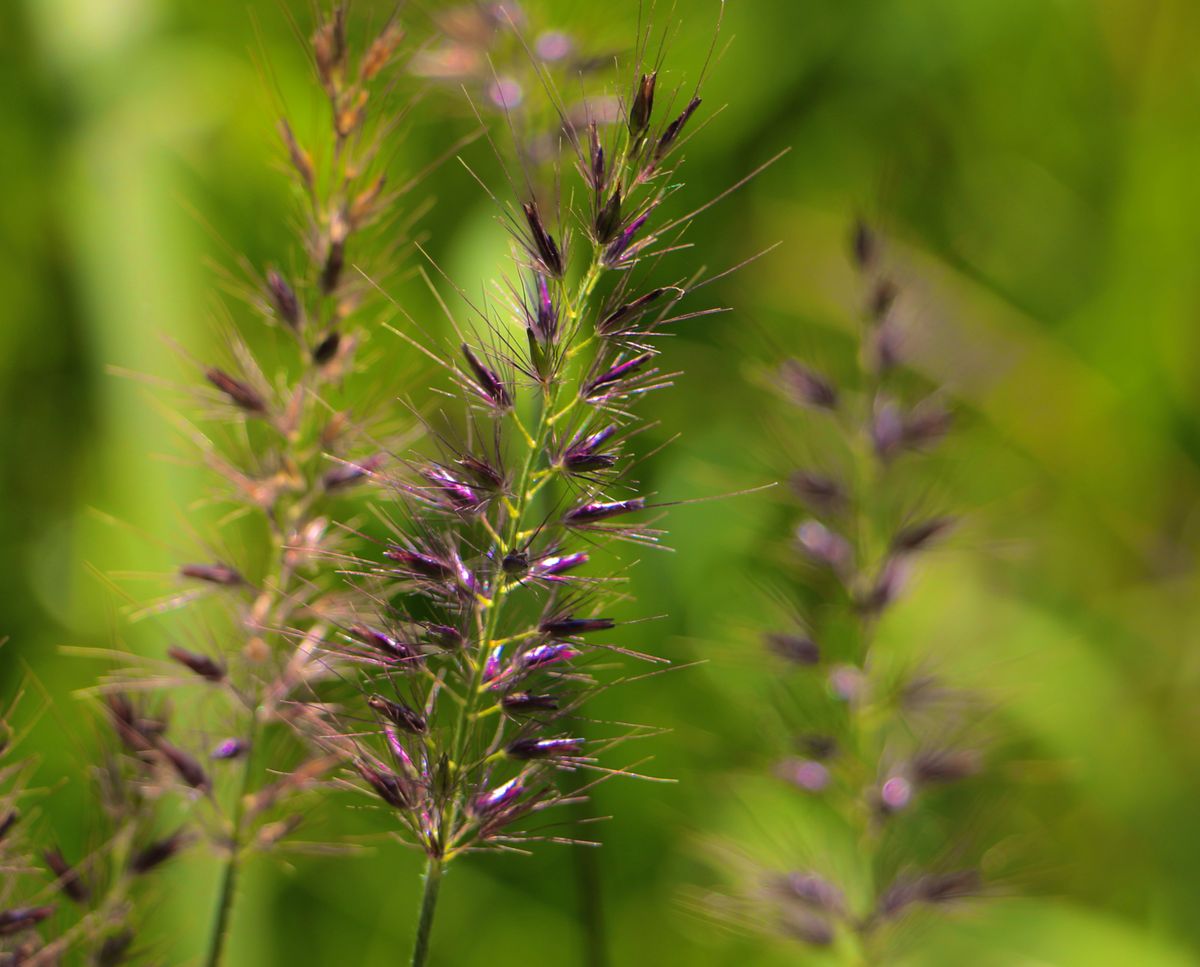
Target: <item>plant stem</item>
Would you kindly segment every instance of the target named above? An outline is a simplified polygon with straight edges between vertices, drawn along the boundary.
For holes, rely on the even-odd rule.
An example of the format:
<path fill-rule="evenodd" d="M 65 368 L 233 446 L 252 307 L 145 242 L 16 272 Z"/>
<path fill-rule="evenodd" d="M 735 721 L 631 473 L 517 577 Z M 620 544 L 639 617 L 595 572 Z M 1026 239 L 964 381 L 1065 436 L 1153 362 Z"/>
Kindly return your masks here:
<path fill-rule="evenodd" d="M 220 967 L 223 957 L 229 929 L 240 869 L 245 803 L 250 787 L 252 775 L 252 763 L 258 728 L 258 711 L 254 708 L 248 733 L 248 746 L 243 761 L 240 788 L 233 810 L 232 825 L 228 856 L 223 869 L 215 916 L 210 936 L 206 967 Z"/>
<path fill-rule="evenodd" d="M 443 869 L 443 862 L 430 857 L 427 861 L 421 904 L 411 963 L 411 967 L 424 967 L 428 957 L 434 917 Z"/>

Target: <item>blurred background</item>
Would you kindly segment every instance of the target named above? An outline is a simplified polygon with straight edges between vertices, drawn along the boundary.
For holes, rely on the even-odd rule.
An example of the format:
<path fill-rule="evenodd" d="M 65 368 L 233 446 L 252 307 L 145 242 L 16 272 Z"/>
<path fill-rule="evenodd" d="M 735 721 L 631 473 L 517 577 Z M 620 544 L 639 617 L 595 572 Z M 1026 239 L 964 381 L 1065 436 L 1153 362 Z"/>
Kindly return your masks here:
<path fill-rule="evenodd" d="M 668 435 L 686 421 L 687 433 L 649 465 L 647 489 L 676 500 L 728 492 L 782 478 L 803 452 L 801 422 L 761 385 L 760 372 L 782 355 L 845 340 L 862 300 L 845 246 L 856 213 L 880 224 L 919 330 L 912 363 L 948 388 L 969 414 L 938 487 L 975 514 L 958 538 L 929 560 L 883 638 L 992 696 L 1000 710 L 991 726 L 1013 754 L 975 795 L 956 800 L 953 829 L 1001 830 L 999 897 L 922 931 L 901 957 L 909 964 L 1181 965 L 1200 962 L 1200 701 L 1196 563 L 1200 540 L 1200 271 L 1200 5 L 1182 0 L 732 0 L 705 93 L 709 127 L 688 144 L 684 204 L 700 205 L 786 146 L 792 153 L 697 221 L 687 259 L 721 270 L 779 241 L 783 245 L 708 291 L 735 312 L 690 323 L 669 348 L 684 377 L 648 405 Z M 190 507 L 208 488 L 143 387 L 109 368 L 194 380 L 174 343 L 201 359 L 218 343 L 216 269 L 239 252 L 256 265 L 287 260 L 293 209 L 274 136 L 277 96 L 302 120 L 322 110 L 290 21 L 310 29 L 312 4 L 236 0 L 12 0 L 0 6 L 0 401 L 0 636 L 0 696 L 30 671 L 53 700 L 34 737 L 56 829 L 82 825 L 87 791 L 61 779 L 82 774 L 92 741 L 71 697 L 97 670 L 62 646 L 162 649 L 153 625 L 129 625 L 126 600 L 105 575 L 167 572 L 179 561 Z M 597 792 L 604 905 L 613 963 L 714 965 L 806 963 L 804 949 L 714 924 L 699 907 L 729 880 L 719 857 L 726 845 L 780 862 L 807 813 L 795 794 L 771 782 L 771 666 L 760 649 L 763 592 L 797 510 L 780 491 L 680 507 L 670 518 L 672 553 L 648 557 L 633 574 L 641 614 L 667 615 L 629 639 L 692 668 L 611 694 L 603 713 L 671 730 L 653 742 L 654 772 L 683 779 L 676 786 L 608 782 Z M 418 888 L 418 857 L 383 842 L 367 857 L 266 859 L 252 868 L 234 926 L 234 964 L 389 964 L 404 960 Z M 579 963 L 570 850 L 546 848 L 531 858 L 476 858 L 453 870 L 438 915 L 435 964 Z M 491 272 L 506 249 L 490 200 L 454 161 L 426 176 L 412 200 L 435 202 L 423 223 L 434 258 L 469 288 Z M 525 2 L 532 23 L 557 28 L 595 52 L 627 50 L 639 19 L 635 0 Z M 196 854 L 163 874 L 162 935 L 173 937 L 167 962 L 184 962 L 209 923 L 216 871 Z M 417 112 L 396 164 L 416 172 L 474 124 L 462 92 L 433 90 Z M 679 82 L 697 76 L 712 40 L 717 4 L 687 0 L 672 15 L 667 74 Z M 411 371 L 411 351 L 382 331 L 373 341 L 380 379 Z M 416 39 L 430 36 L 436 4 L 414 2 L 403 15 Z M 400 277 L 395 294 L 439 326 L 422 286 Z M 356 0 L 354 16 L 382 18 L 391 4 Z M 485 145 L 463 153 L 497 184 Z"/>

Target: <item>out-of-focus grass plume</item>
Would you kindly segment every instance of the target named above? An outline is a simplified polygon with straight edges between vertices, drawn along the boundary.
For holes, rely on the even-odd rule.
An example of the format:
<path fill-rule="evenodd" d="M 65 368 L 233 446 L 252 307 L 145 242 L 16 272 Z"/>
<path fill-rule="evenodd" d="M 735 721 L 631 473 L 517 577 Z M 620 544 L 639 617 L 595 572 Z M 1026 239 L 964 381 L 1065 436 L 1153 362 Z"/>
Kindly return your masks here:
<path fill-rule="evenodd" d="M 1020 752 L 1004 781 L 1004 869 L 1020 899 L 997 899 L 921 931 L 911 964 L 1183 965 L 1200 957 L 1200 836 L 1193 821 L 1200 787 L 1196 564 L 1200 543 L 1200 325 L 1200 125 L 1200 8 L 1188 0 L 732 0 L 706 96 L 707 127 L 687 143 L 688 198 L 700 205 L 788 144 L 790 155 L 695 226 L 692 241 L 717 271 L 781 240 L 784 246 L 710 290 L 736 313 L 695 320 L 671 340 L 679 387 L 652 403 L 664 426 L 692 428 L 646 470 L 642 489 L 675 500 L 754 487 L 798 457 L 763 415 L 774 405 L 752 376 L 781 351 L 838 360 L 861 298 L 844 242 L 854 214 L 864 212 L 887 233 L 920 313 L 908 359 L 957 396 L 966 416 L 943 463 L 948 486 L 979 512 L 951 551 L 932 555 L 889 627 L 898 654 L 933 655 L 942 670 L 995 699 L 994 730 Z M 169 340 L 206 359 L 220 349 L 212 261 L 229 264 L 225 244 L 263 266 L 287 249 L 294 205 L 277 159 L 275 91 L 302 128 L 325 110 L 285 11 L 292 8 L 306 34 L 310 5 L 203 0 L 18 0 L 0 5 L 0 192 L 0 403 L 0 588 L 0 708 L 32 668 L 56 703 L 22 745 L 40 754 L 45 822 L 83 829 L 88 789 L 55 778 L 82 773 L 92 749 L 70 695 L 98 671 L 59 646 L 117 647 L 161 655 L 152 627 L 125 623 L 125 602 L 102 574 L 167 571 L 180 561 L 172 539 L 208 485 L 136 382 L 107 375 L 110 366 L 183 380 L 186 370 Z M 597 715 L 674 730 L 655 742 L 655 772 L 685 779 L 674 787 L 608 783 L 597 793 L 598 830 L 614 963 L 794 964 L 796 951 L 713 925 L 680 887 L 708 888 L 714 839 L 780 854 L 797 841 L 795 793 L 749 768 L 766 718 L 760 582 L 796 511 L 779 491 L 682 507 L 671 515 L 672 561 L 645 560 L 633 573 L 634 593 L 671 617 L 628 630 L 677 664 L 709 662 L 602 698 Z M 373 856 L 299 857 L 289 869 L 250 866 L 232 941 L 232 964 L 392 963 L 405 944 L 418 889 L 417 862 L 387 848 Z M 578 947 L 568 851 L 543 850 L 534 858 L 463 862 L 439 914 L 437 963 L 568 963 Z M 445 164 L 416 191 L 437 204 L 423 223 L 431 254 L 454 279 L 488 279 L 506 250 L 491 202 L 460 164 Z M 525 2 L 529 17 L 597 52 L 626 50 L 636 30 L 638 2 Z M 476 123 L 462 91 L 448 83 L 431 88 L 394 160 L 402 171 L 420 171 Z M 163 870 L 162 934 L 195 951 L 213 900 L 215 868 L 200 853 Z M 671 21 L 669 71 L 694 78 L 711 40 L 717 3 L 688 0 Z M 403 396 L 418 361 L 394 338 L 374 338 L 366 351 L 398 382 L 371 397 Z M 394 290 L 433 332 L 445 324 L 426 290 L 401 277 Z M 953 827 L 984 822 L 998 804 L 963 798 Z M 436 3 L 403 13 L 414 37 L 430 36 Z M 463 154 L 484 179 L 498 175 L 479 142 Z M 391 3 L 357 0 L 357 15 L 383 23 Z M 471 89 L 486 114 L 487 83 Z"/>

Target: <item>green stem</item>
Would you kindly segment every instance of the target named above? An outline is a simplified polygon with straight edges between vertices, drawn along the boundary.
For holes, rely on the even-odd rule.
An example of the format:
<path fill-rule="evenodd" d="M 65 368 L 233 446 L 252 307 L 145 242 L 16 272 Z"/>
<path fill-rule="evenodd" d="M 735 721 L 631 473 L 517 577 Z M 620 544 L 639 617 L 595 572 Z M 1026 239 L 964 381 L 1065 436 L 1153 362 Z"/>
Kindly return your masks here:
<path fill-rule="evenodd" d="M 216 910 L 210 936 L 206 967 L 219 967 L 222 962 L 230 925 L 240 870 L 244 831 L 245 800 L 249 793 L 252 776 L 252 763 L 258 728 L 258 713 L 256 708 L 252 713 L 248 737 L 248 744 L 243 763 L 240 787 L 233 810 L 232 825 L 228 856 L 223 869 Z"/>
<path fill-rule="evenodd" d="M 420 910 L 411 963 L 412 967 L 424 967 L 428 957 L 434 917 L 442 875 L 444 867 L 442 862 L 430 857 L 427 862 Z"/>

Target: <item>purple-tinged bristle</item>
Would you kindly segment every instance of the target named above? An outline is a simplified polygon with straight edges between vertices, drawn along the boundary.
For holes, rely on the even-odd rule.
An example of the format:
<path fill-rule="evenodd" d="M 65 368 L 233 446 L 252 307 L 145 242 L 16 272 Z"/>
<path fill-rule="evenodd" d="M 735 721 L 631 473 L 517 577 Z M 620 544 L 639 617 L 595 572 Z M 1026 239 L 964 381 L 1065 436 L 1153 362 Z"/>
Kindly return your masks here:
<path fill-rule="evenodd" d="M 210 758 L 219 761 L 227 761 L 237 759 L 243 756 L 250 746 L 245 740 L 236 737 L 223 740 L 210 752 Z"/>
<path fill-rule="evenodd" d="M 580 635 L 592 632 L 609 630 L 615 627 L 615 621 L 605 618 L 578 618 L 566 616 L 544 620 L 538 627 L 542 633 L 554 636 L 569 636 Z"/>
<path fill-rule="evenodd" d="M 643 510 L 647 504 L 644 498 L 633 498 L 627 500 L 612 502 L 598 502 L 583 504 L 569 511 L 564 517 L 564 522 L 569 525 L 589 524 L 606 520 L 619 516 Z"/>
<path fill-rule="evenodd" d="M 577 756 L 583 749 L 585 744 L 583 738 L 559 737 L 557 738 L 537 739 L 529 738 L 516 740 L 507 746 L 506 753 L 510 758 L 521 760 L 535 760 Z"/>
<path fill-rule="evenodd" d="M 506 387 L 498 374 L 482 362 L 471 349 L 468 344 L 464 343 L 460 347 L 463 355 L 475 378 L 473 385 L 482 398 L 498 409 L 509 409 L 512 405 L 512 399 Z"/>
<path fill-rule="evenodd" d="M 185 564 L 180 567 L 179 572 L 181 576 L 212 584 L 230 587 L 242 585 L 244 580 L 241 574 L 231 566 L 220 563 L 211 564 Z"/>
<path fill-rule="evenodd" d="M 387 718 L 391 723 L 404 732 L 416 735 L 424 735 L 428 730 L 427 721 L 423 715 L 403 704 L 377 694 L 369 697 L 367 701 L 368 706 Z"/>
<path fill-rule="evenodd" d="M 214 660 L 204 655 L 193 652 L 178 646 L 170 646 L 167 652 L 168 656 L 174 661 L 188 669 L 196 675 L 210 682 L 217 683 L 221 682 L 225 676 L 225 669 Z"/>
<path fill-rule="evenodd" d="M 238 380 L 222 370 L 213 367 L 206 370 L 205 375 L 206 380 L 223 394 L 236 406 L 246 412 L 261 415 L 267 411 L 266 401 L 259 393 L 246 383 Z"/>

